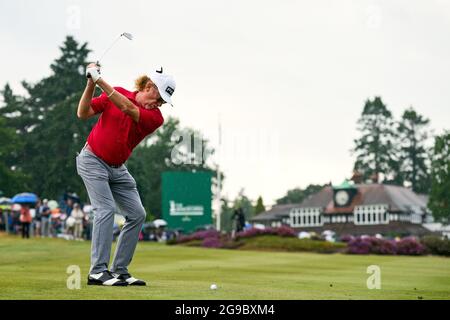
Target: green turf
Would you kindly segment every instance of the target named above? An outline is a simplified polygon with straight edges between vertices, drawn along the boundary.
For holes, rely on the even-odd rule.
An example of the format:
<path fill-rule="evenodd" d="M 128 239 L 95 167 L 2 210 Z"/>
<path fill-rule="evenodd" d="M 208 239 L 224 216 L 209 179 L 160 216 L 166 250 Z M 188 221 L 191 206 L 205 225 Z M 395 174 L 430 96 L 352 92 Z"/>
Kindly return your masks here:
<path fill-rule="evenodd" d="M 356 256 L 352 255 L 272 252 L 208 249 L 140 242 L 130 269 L 134 275 L 150 282 L 148 287 L 94 287 L 85 285 L 89 264 L 90 243 L 51 239 L 37 239 L 23 240 L 17 237 L 0 235 L 0 299 L 420 299 L 450 299 L 450 259 L 441 257 Z M 69 265 L 78 265 L 82 269 L 81 290 L 68 290 L 66 284 L 67 277 L 66 270 Z M 366 286 L 368 265 L 378 265 L 381 269 L 382 290 L 368 290 Z M 219 286 L 217 291 L 208 289 L 213 282 Z"/>

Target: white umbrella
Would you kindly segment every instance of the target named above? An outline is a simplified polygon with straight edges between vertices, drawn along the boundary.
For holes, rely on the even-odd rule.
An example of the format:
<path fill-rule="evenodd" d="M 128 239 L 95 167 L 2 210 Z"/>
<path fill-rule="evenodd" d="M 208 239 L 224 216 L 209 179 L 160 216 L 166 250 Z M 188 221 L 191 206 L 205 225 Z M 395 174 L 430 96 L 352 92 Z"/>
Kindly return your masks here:
<path fill-rule="evenodd" d="M 87 214 L 91 212 L 93 208 L 91 205 L 84 205 L 83 208 L 84 213 L 88 213 Z"/>
<path fill-rule="evenodd" d="M 17 204 L 13 204 L 11 208 L 12 211 L 20 211 L 22 207 L 21 205 L 16 203 Z"/>
<path fill-rule="evenodd" d="M 165 220 L 161 219 L 157 219 L 152 222 L 155 227 L 158 228 L 163 226 L 167 226 L 167 222 Z"/>
<path fill-rule="evenodd" d="M 47 205 L 49 205 L 47 206 L 51 209 L 49 210 L 53 210 L 59 207 L 58 203 L 56 203 L 58 202 L 54 200 L 50 200 Z"/>
<path fill-rule="evenodd" d="M 2 197 L 0 197 L 0 204 L 12 204 L 12 202 L 10 198 Z"/>

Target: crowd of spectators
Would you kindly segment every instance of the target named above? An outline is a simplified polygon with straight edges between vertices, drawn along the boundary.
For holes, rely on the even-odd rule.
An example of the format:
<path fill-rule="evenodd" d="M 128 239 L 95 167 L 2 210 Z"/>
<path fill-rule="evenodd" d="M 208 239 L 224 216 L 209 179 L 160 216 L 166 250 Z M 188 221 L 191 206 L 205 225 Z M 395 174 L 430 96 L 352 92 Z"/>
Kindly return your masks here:
<path fill-rule="evenodd" d="M 67 198 L 60 201 L 57 208 L 51 209 L 47 199 L 40 200 L 34 205 L 23 204 L 19 205 L 12 205 L 10 210 L 0 209 L 0 229 L 9 233 L 20 235 L 24 238 L 34 237 L 55 238 L 63 238 L 77 240 L 90 240 L 91 238 L 93 216 L 89 205 L 85 206 L 71 198 Z"/>

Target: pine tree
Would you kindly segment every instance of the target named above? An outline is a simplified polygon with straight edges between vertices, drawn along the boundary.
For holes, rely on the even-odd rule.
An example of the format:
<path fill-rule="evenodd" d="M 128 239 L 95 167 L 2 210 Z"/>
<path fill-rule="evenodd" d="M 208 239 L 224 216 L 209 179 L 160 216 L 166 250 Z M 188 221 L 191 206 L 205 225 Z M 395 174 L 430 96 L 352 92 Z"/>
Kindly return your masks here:
<path fill-rule="evenodd" d="M 353 151 L 358 156 L 354 165 L 354 170 L 360 172 L 365 180 L 381 173 L 386 177 L 385 183 L 393 183 L 400 184 L 399 177 L 394 174 L 398 171 L 398 162 L 396 156 L 396 151 L 394 145 L 395 137 L 393 116 L 382 101 L 380 97 L 376 97 L 372 100 L 368 99 L 365 104 L 362 114 L 358 122 L 358 129 L 361 133 L 361 138 L 354 140 L 355 146 Z"/>
<path fill-rule="evenodd" d="M 450 131 L 447 131 L 440 136 L 435 137 L 435 142 L 433 150 L 431 168 L 432 184 L 428 206 L 430 210 L 431 210 L 436 221 L 442 222 L 446 224 L 450 223 Z"/>
<path fill-rule="evenodd" d="M 398 125 L 398 143 L 400 147 L 400 171 L 399 173 L 404 181 L 411 183 L 413 191 L 420 193 L 427 193 L 430 191 L 431 183 L 427 162 L 429 158 L 425 144 L 429 134 L 424 130 L 429 123 L 429 120 L 418 114 L 412 107 L 403 113 L 402 119 Z"/>
<path fill-rule="evenodd" d="M 27 176 L 12 165 L 13 161 L 11 155 L 15 153 L 23 148 L 23 144 L 18 138 L 14 130 L 6 126 L 6 121 L 4 117 L 0 115 L 0 146 L 1 144 L 0 153 L 0 187 L 3 194 L 10 197 L 25 190 L 22 189 L 27 180 Z"/>
<path fill-rule="evenodd" d="M 263 200 L 261 196 L 259 196 L 257 200 L 256 206 L 255 206 L 254 210 L 254 214 L 256 215 L 262 212 L 265 212 L 266 210 L 264 205 Z"/>
<path fill-rule="evenodd" d="M 28 183 L 21 186 L 25 190 L 29 190 L 48 197 L 57 197 L 69 187 L 81 187 L 81 182 L 76 175 L 75 164 L 76 151 L 80 150 L 95 119 L 86 122 L 80 121 L 76 116 L 76 107 L 86 82 L 84 74 L 88 53 L 87 44 L 79 45 L 72 37 L 68 36 L 61 47 L 61 56 L 54 61 L 50 67 L 52 71 L 51 75 L 33 84 L 23 81 L 22 84 L 28 93 L 22 97 L 14 95 L 8 83 L 2 91 L 5 106 L 0 109 L 0 114 L 5 116 L 6 125 L 14 129 L 16 138 L 21 142 L 21 148 L 15 148 L 8 160 L 10 166 L 29 178 Z"/>

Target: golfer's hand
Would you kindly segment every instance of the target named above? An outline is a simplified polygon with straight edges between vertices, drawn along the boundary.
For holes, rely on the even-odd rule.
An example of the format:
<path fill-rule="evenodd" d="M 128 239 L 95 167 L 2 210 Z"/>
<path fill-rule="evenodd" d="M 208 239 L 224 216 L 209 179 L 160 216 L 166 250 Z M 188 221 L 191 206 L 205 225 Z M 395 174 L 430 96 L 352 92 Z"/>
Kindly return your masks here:
<path fill-rule="evenodd" d="M 86 76 L 89 80 L 90 77 L 95 84 L 101 77 L 100 65 L 99 67 L 96 63 L 91 63 L 87 66 L 86 71 Z"/>

